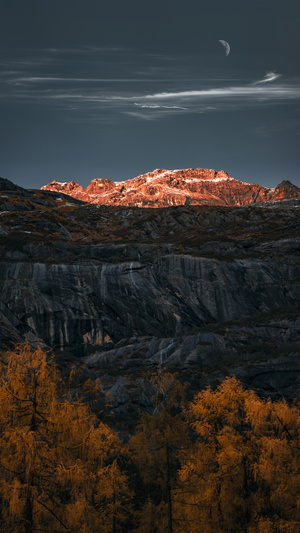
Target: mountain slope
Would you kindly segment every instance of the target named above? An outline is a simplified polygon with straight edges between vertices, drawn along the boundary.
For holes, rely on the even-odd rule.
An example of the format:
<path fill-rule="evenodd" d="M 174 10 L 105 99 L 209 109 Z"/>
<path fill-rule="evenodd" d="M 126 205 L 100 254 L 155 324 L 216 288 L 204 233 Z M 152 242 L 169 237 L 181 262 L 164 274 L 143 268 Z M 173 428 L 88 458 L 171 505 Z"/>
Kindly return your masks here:
<path fill-rule="evenodd" d="M 99 377 L 113 398 L 115 410 L 144 405 L 137 382 L 145 370 L 160 364 L 180 372 L 181 378 L 197 391 L 208 383 L 213 385 L 228 375 L 237 375 L 249 386 L 254 386 L 267 395 L 283 395 L 294 399 L 300 374 L 299 331 L 300 267 L 299 261 L 300 239 L 299 200 L 281 200 L 282 192 L 286 195 L 293 186 L 285 182 L 275 189 L 277 201 L 241 206 L 184 205 L 153 209 L 121 206 L 93 205 L 59 192 L 45 190 L 27 191 L 0 180 L 0 281 L 0 345 L 4 348 L 25 339 L 34 346 L 40 344 L 53 349 L 58 358 L 79 356 L 93 380 Z M 191 171 L 182 178 L 156 171 L 157 183 L 168 189 L 206 184 L 217 186 L 238 181 L 211 171 Z M 105 194 L 113 194 L 114 183 L 97 181 L 90 188 L 90 195 L 96 195 L 98 188 L 106 188 Z M 139 180 L 141 189 L 153 186 L 154 173 Z M 62 185 L 64 192 L 76 192 L 76 183 Z M 124 184 L 128 193 L 133 180 Z M 265 197 L 262 189 L 257 199 Z"/>

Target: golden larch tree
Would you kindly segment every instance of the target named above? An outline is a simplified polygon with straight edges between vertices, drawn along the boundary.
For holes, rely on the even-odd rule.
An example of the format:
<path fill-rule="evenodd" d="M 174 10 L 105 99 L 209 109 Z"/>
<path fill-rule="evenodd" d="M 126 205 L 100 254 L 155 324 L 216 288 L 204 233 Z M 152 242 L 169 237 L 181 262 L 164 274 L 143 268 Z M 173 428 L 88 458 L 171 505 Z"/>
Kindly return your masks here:
<path fill-rule="evenodd" d="M 121 444 L 115 433 L 92 413 L 89 406 L 72 395 L 62 380 L 52 357 L 40 349 L 33 350 L 26 344 L 2 355 L 1 364 L 0 399 L 0 484 L 1 512 L 0 521 L 1 531 L 14 531 L 29 533 L 36 531 L 50 532 L 59 531 L 82 532 L 101 531 L 107 533 L 119 531 L 126 514 L 122 507 L 123 503 L 130 507 L 131 494 L 128 488 L 127 478 L 116 463 L 121 453 Z"/>

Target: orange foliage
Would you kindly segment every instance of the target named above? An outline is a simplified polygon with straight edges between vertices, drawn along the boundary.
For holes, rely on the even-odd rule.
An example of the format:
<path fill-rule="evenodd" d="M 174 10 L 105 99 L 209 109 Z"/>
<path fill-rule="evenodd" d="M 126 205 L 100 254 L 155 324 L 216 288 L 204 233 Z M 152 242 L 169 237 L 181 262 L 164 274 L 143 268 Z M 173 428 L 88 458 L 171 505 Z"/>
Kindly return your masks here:
<path fill-rule="evenodd" d="M 290 405 L 284 400 L 276 402 L 262 400 L 252 391 L 247 391 L 236 378 L 228 378 L 215 390 L 208 388 L 200 392 L 184 410 L 183 391 L 173 375 L 160 369 L 150 380 L 154 389 L 154 414 L 144 413 L 128 446 L 122 445 L 114 431 L 98 419 L 89 406 L 101 391 L 101 382 L 87 380 L 80 391 L 83 401 L 72 394 L 71 381 L 77 377 L 71 371 L 69 384 L 64 383 L 52 357 L 40 349 L 34 351 L 26 344 L 2 355 L 0 377 L 0 531 L 30 533 L 34 531 L 53 532 L 67 531 L 77 533 L 135 531 L 139 533 L 259 533 L 297 533 L 300 529 L 300 410 L 297 404 Z M 132 467 L 130 479 L 124 468 L 125 450 L 131 452 Z M 132 487 L 138 481 L 135 502 Z"/>
<path fill-rule="evenodd" d="M 112 529 L 112 523 L 122 523 L 125 513 L 120 511 L 120 500 L 129 502 L 131 495 L 127 485 L 127 478 L 118 468 L 116 460 L 120 453 L 120 443 L 115 433 L 106 425 L 98 421 L 87 405 L 75 398 L 69 397 L 54 362 L 40 349 L 32 351 L 28 345 L 24 345 L 5 355 L 2 362 L 0 389 L 0 495 L 2 502 L 2 511 L 0 519 L 1 531 L 31 532 L 37 529 L 44 531 L 74 531 L 87 532 L 99 530 L 109 533 Z M 106 477 L 105 491 L 100 490 Z M 109 470 L 111 476 L 105 476 Z"/>
<path fill-rule="evenodd" d="M 188 450 L 180 472 L 181 484 L 175 497 L 180 503 L 176 508 L 177 516 L 185 519 L 189 524 L 189 531 L 208 533 L 228 531 L 253 533 L 268 532 L 293 532 L 300 528 L 299 496 L 300 492 L 300 468 L 299 458 L 300 412 L 296 406 L 288 406 L 285 401 L 274 402 L 261 400 L 252 392 L 246 391 L 234 377 L 224 381 L 215 392 L 210 387 L 199 393 L 189 407 L 188 414 L 190 421 L 198 436 L 193 447 Z M 184 531 L 184 527 L 178 526 L 177 531 Z"/>

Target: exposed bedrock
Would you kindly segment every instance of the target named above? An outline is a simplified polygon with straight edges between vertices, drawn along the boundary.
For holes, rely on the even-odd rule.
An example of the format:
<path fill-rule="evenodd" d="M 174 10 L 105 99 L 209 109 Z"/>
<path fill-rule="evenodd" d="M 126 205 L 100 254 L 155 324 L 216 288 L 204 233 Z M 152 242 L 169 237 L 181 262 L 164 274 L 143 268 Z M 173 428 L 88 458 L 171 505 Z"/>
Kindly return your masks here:
<path fill-rule="evenodd" d="M 231 263 L 197 257 L 169 254 L 156 259 L 150 265 L 137 262 L 107 263 L 96 265 L 89 261 L 83 264 L 51 265 L 40 263 L 0 263 L 1 290 L 0 307 L 0 325 L 4 344 L 10 337 L 18 340 L 26 338 L 33 343 L 38 340 L 57 350 L 69 351 L 76 355 L 86 355 L 99 351 L 113 348 L 120 340 L 132 337 L 150 336 L 158 338 L 176 337 L 197 332 L 203 325 L 228 320 L 233 320 L 275 310 L 284 306 L 293 306 L 300 295 L 300 285 L 296 281 L 300 276 L 300 267 L 286 264 L 264 263 L 253 260 L 240 260 Z"/>
<path fill-rule="evenodd" d="M 122 375 L 122 383 L 119 377 L 109 381 L 108 391 L 112 397 L 116 408 L 124 409 L 124 405 L 132 402 L 139 406 L 146 404 L 141 395 L 145 390 L 145 385 L 137 391 L 132 385 L 132 375 L 143 375 L 141 370 L 148 369 L 152 371 L 159 364 L 176 370 L 180 368 L 180 376 L 195 392 L 208 384 L 213 385 L 222 381 L 225 375 L 236 375 L 246 386 L 255 387 L 262 395 L 278 398 L 283 395 L 286 399 L 292 400 L 297 396 L 299 387 L 298 380 L 300 373 L 300 319 L 276 320 L 260 316 L 248 320 L 252 322 L 260 319 L 261 323 L 250 327 L 227 324 L 218 328 L 218 332 L 208 331 L 174 338 L 158 339 L 151 337 L 143 337 L 131 339 L 126 343 L 120 342 L 113 350 L 99 351 L 83 359 L 91 372 L 99 373 L 104 384 L 103 375 L 110 375 L 114 369 L 119 368 L 118 376 Z M 131 391 L 124 403 L 124 393 Z M 151 400 L 147 405 L 151 408 Z"/>

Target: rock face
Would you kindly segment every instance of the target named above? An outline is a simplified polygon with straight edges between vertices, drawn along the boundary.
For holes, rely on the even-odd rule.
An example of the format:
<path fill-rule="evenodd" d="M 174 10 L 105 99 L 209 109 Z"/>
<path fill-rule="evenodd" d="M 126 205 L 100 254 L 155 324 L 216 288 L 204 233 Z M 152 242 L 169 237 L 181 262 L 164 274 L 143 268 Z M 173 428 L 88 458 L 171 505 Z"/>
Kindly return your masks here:
<path fill-rule="evenodd" d="M 54 179 L 51 183 L 44 187 L 42 187 L 42 190 L 48 190 L 56 192 L 61 192 L 73 197 L 81 199 L 84 190 L 82 186 L 79 185 L 73 180 L 69 182 L 58 182 Z"/>
<path fill-rule="evenodd" d="M 66 183 L 60 183 L 54 180 L 41 189 L 63 192 L 81 200 L 96 204 L 145 207 L 165 207 L 175 205 L 219 205 L 238 206 L 261 202 L 280 200 L 288 198 L 300 198 L 300 189 L 287 181 L 282 182 L 276 189 L 265 188 L 258 185 L 243 182 L 229 176 L 226 172 L 199 168 L 195 169 L 169 170 L 159 169 L 123 182 L 115 183 L 111 180 L 103 179 L 93 180 L 85 190 L 73 181 Z"/>
<path fill-rule="evenodd" d="M 272 196 L 272 200 L 276 201 L 277 200 L 282 200 L 290 198 L 299 198 L 300 189 L 293 184 L 288 180 L 284 180 L 276 187 Z"/>
<path fill-rule="evenodd" d="M 115 183 L 111 180 L 107 179 L 95 179 L 91 181 L 91 182 L 85 190 L 85 192 L 89 197 L 89 195 L 93 195 L 97 196 L 107 192 L 115 187 Z M 87 201 L 89 200 L 85 199 L 83 200 Z"/>
<path fill-rule="evenodd" d="M 46 190 L 53 191 L 66 194 L 74 198 L 78 199 L 92 203 L 98 203 L 97 198 L 115 187 L 115 183 L 113 181 L 106 179 L 93 179 L 86 189 L 79 185 L 75 181 L 65 182 L 59 182 L 54 180 L 50 183 L 42 188 L 42 190 Z"/>
<path fill-rule="evenodd" d="M 104 347 L 114 346 L 123 339 L 148 335 L 158 338 L 181 336 L 186 335 L 206 325 L 253 316 L 259 313 L 274 312 L 284 306 L 293 306 L 300 295 L 300 286 L 293 281 L 300 276 L 300 269 L 294 266 L 265 264 L 248 260 L 235 263 L 224 263 L 220 261 L 171 254 L 157 258 L 150 266 L 137 262 L 95 265 L 87 262 L 83 265 L 53 265 L 22 263 L 0 263 L 1 290 L 1 318 L 9 328 L 30 339 L 40 339 L 50 347 L 82 356 Z"/>

